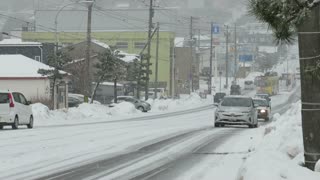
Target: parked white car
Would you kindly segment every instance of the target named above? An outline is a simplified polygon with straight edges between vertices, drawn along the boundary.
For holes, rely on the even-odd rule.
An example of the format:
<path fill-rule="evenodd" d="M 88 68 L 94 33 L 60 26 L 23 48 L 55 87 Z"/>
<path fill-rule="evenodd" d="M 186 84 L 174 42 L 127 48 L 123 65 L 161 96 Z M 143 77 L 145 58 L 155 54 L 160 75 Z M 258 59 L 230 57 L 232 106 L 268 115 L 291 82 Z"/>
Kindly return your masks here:
<path fill-rule="evenodd" d="M 33 128 L 33 123 L 34 121 L 31 106 L 30 107 L 31 102 L 27 101 L 24 95 L 18 92 L 2 91 L 0 89 L 0 129 L 4 129 L 2 128 L 7 125 L 12 126 L 12 129 L 18 129 L 19 124 L 20 125 L 27 125 L 28 128 Z"/>

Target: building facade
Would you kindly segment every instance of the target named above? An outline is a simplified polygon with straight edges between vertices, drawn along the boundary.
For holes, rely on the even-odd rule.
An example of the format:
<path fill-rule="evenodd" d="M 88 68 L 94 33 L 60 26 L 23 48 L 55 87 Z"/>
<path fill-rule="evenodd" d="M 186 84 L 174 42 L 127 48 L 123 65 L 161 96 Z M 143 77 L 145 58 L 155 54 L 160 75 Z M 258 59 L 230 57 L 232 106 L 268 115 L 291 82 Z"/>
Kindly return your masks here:
<path fill-rule="evenodd" d="M 39 42 L 26 42 L 22 41 L 19 39 L 5 39 L 1 41 L 0 42 L 0 54 L 21 54 L 25 56 L 35 60 L 46 64 L 48 60 L 48 55 L 52 54 L 54 49 L 54 45 L 49 43 L 45 43 L 43 44 Z"/>
<path fill-rule="evenodd" d="M 92 32 L 92 38 L 109 45 L 115 46 L 120 50 L 130 53 L 135 54 L 140 54 L 146 42 L 147 38 L 147 32 L 141 31 L 116 31 L 114 32 Z M 174 42 L 175 33 L 171 32 L 164 31 L 160 31 L 159 36 L 159 62 L 158 60 L 159 67 L 158 82 L 163 85 L 165 85 L 166 90 L 170 90 L 171 86 L 170 80 L 172 69 L 172 53 Z M 23 40 L 28 41 L 33 41 L 50 43 L 54 43 L 54 33 L 48 32 L 23 32 L 22 34 Z M 59 40 L 62 45 L 70 45 L 82 42 L 86 40 L 86 34 L 83 32 L 64 32 L 59 34 Z M 151 69 L 152 73 L 150 77 L 150 81 L 151 83 L 155 81 L 156 40 L 157 39 L 153 38 L 151 44 Z M 146 51 L 142 52 L 146 54 Z"/>

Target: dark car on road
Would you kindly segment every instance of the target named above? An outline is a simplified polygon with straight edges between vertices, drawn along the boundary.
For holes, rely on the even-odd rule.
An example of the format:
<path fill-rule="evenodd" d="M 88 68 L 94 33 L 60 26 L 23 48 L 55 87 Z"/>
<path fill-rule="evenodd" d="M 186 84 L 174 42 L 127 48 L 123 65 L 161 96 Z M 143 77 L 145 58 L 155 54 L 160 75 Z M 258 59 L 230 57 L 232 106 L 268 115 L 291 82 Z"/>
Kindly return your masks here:
<path fill-rule="evenodd" d="M 230 94 L 231 95 L 241 95 L 241 87 L 239 85 L 233 84 L 235 85 L 231 85 Z"/>
<path fill-rule="evenodd" d="M 226 93 L 222 92 L 217 92 L 214 96 L 214 103 L 220 103 L 222 100 L 226 95 Z"/>
<path fill-rule="evenodd" d="M 254 98 L 253 100 L 255 105 L 257 108 L 258 115 L 258 119 L 265 119 L 263 120 L 268 121 L 270 119 L 271 115 L 271 109 L 269 103 L 266 99 L 258 98 Z"/>

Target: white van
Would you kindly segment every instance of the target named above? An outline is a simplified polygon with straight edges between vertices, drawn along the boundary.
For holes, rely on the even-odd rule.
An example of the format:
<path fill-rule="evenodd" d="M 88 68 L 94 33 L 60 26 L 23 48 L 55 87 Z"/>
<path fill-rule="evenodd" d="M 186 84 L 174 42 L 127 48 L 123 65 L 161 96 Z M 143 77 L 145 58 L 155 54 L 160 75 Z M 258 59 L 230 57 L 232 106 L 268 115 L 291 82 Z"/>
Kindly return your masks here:
<path fill-rule="evenodd" d="M 2 91 L 0 89 L 0 129 L 4 129 L 2 128 L 7 125 L 12 126 L 12 129 L 18 129 L 19 124 L 20 125 L 27 125 L 28 128 L 33 128 L 33 120 L 34 122 L 31 106 L 30 107 L 31 102 L 27 101 L 23 94 L 22 94 L 18 92 Z"/>

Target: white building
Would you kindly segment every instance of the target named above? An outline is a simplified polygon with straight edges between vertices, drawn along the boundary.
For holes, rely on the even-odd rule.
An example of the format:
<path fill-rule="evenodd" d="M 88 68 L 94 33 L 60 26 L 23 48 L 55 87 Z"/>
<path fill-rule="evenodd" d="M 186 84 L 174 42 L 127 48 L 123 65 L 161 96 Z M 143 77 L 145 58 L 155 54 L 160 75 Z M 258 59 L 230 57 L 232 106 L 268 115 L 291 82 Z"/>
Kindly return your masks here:
<path fill-rule="evenodd" d="M 50 99 L 50 82 L 49 78 L 38 73 L 38 69 L 44 69 L 48 70 L 53 68 L 49 66 L 34 60 L 22 55 L 0 55 L 0 89 L 20 92 L 24 94 L 28 100 L 33 99 Z M 67 107 L 67 93 L 68 87 L 66 82 L 60 81 L 64 83 L 58 83 L 55 89 L 55 98 L 56 100 L 54 104 L 55 108 L 63 108 Z"/>

